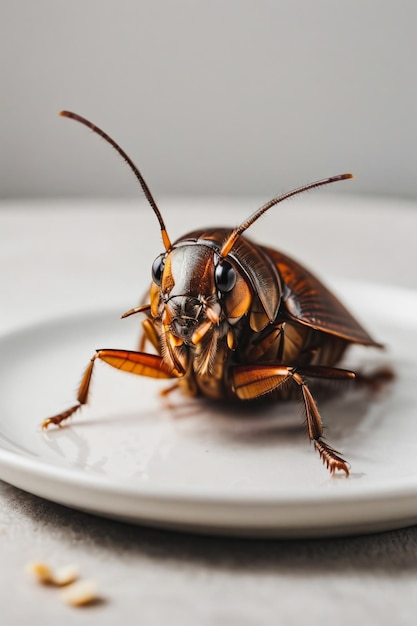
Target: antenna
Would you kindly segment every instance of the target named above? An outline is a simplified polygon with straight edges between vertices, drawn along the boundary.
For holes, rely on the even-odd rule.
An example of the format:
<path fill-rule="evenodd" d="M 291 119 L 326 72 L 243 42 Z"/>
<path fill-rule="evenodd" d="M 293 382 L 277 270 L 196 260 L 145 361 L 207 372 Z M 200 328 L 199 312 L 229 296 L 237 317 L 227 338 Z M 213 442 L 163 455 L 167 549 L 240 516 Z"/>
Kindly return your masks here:
<path fill-rule="evenodd" d="M 139 170 L 130 158 L 110 136 L 98 127 L 78 114 L 64 110 L 59 113 L 60 116 L 69 118 L 79 122 L 87 127 L 100 136 L 106 141 L 118 152 L 134 173 L 140 184 L 144 193 L 160 224 L 162 238 L 166 250 L 171 249 L 171 243 L 161 214 L 152 195 L 148 186 Z"/>
<path fill-rule="evenodd" d="M 232 248 L 241 234 L 247 229 L 260 217 L 273 206 L 291 197 L 312 189 L 343 180 L 354 178 L 353 174 L 348 173 L 346 174 L 338 175 L 317 181 L 303 186 L 272 199 L 255 212 L 237 228 L 233 230 L 224 244 L 220 252 L 221 256 L 226 256 Z"/>

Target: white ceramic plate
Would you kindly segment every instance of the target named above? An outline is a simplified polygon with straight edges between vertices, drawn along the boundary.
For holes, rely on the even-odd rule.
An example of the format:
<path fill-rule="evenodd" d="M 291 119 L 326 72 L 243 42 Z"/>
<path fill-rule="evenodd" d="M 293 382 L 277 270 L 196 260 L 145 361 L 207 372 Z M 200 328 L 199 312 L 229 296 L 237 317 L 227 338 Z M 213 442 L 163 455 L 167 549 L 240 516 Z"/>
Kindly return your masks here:
<path fill-rule="evenodd" d="M 320 403 L 328 440 L 351 462 L 351 477 L 330 477 L 307 439 L 300 410 L 296 403 L 261 406 L 252 404 L 233 409 L 176 394 L 172 398 L 173 408 L 164 407 L 157 391 L 167 383 L 127 375 L 98 362 L 90 404 L 66 428 L 40 431 L 40 420 L 70 405 L 83 368 L 96 348 L 112 347 L 134 349 L 139 319 L 119 320 L 116 311 L 55 320 L 0 337 L 0 376 L 2 393 L 0 399 L 0 477 L 11 484 L 48 499 L 89 512 L 122 520 L 196 531 L 267 536 L 313 536 L 365 532 L 417 524 L 417 293 L 383 286 L 347 283 L 336 285 L 339 294 L 377 339 L 386 343 L 387 351 L 355 347 L 346 359 L 346 366 L 370 369 L 390 362 L 398 378 L 378 394 L 357 390 L 343 391 Z"/>

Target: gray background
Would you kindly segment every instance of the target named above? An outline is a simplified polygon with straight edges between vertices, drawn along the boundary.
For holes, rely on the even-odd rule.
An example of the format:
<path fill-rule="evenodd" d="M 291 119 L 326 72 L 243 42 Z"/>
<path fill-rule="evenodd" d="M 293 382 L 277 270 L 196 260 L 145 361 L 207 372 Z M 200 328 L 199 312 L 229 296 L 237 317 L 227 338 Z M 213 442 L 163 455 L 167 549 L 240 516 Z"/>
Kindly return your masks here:
<path fill-rule="evenodd" d="M 211 0 L 207 3 L 193 0 L 74 0 L 67 2 L 60 0 L 3 0 L 0 6 L 0 70 L 1 74 L 0 157 L 0 193 L 2 197 L 85 196 L 134 196 L 139 193 L 135 181 L 107 146 L 71 121 L 58 118 L 57 113 L 62 108 L 72 109 L 91 119 L 114 136 L 140 166 L 155 195 L 256 195 L 265 199 L 290 187 L 343 171 L 355 171 L 356 181 L 339 185 L 339 192 L 389 194 L 412 198 L 416 196 L 417 135 L 416 40 L 417 4 L 412 0 L 373 0 L 333 1 Z"/>

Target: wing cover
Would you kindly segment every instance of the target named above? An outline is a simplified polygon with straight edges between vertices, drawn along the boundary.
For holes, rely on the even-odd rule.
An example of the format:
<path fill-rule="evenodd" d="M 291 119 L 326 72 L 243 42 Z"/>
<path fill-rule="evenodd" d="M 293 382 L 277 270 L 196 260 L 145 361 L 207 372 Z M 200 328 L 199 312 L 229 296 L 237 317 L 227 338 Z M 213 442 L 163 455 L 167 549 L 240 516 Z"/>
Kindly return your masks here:
<path fill-rule="evenodd" d="M 303 324 L 326 333 L 340 337 L 354 343 L 378 347 L 383 347 L 373 340 L 363 327 L 358 323 L 345 307 L 316 277 L 300 264 L 289 257 L 271 248 L 262 248 L 273 259 L 279 270 L 284 287 L 283 298 L 286 310 L 293 319 Z"/>

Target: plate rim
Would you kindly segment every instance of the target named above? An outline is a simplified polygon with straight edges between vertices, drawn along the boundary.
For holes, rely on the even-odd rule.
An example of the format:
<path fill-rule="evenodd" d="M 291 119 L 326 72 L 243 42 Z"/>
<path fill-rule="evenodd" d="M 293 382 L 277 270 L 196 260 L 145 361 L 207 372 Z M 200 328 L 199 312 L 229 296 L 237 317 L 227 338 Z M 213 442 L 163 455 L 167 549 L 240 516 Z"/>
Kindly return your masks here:
<path fill-rule="evenodd" d="M 5 448 L 0 438 L 0 460 L 1 478 L 18 487 L 42 497 L 48 497 L 35 490 L 26 488 L 3 476 L 14 471 L 20 473 L 29 472 L 33 478 L 47 482 L 51 485 L 78 485 L 89 491 L 99 492 L 101 498 L 118 491 L 118 498 L 139 501 L 152 501 L 161 505 L 171 504 L 202 507 L 213 506 L 217 508 L 224 506 L 230 508 L 251 506 L 273 508 L 277 506 L 287 508 L 295 507 L 345 506 L 350 503 L 380 506 L 389 500 L 395 503 L 414 503 L 415 519 L 417 521 L 417 475 L 387 481 L 382 484 L 361 485 L 361 481 L 354 481 L 347 490 L 288 487 L 279 486 L 273 490 L 246 489 L 242 491 L 224 490 L 205 488 L 203 492 L 193 489 L 191 485 L 165 488 L 157 484 L 151 485 L 141 484 L 134 486 L 121 484 L 115 480 L 83 472 L 81 469 L 57 465 L 38 458 L 33 458 Z M 74 323 L 77 318 L 84 319 L 98 315 L 113 315 L 115 306 L 94 311 L 89 309 L 56 316 L 0 332 L 0 341 L 10 339 L 36 329 L 46 329 L 51 323 L 56 324 Z M 348 288 L 359 289 L 372 289 L 376 292 L 394 291 L 400 296 L 411 299 L 417 305 L 417 290 L 384 283 L 346 279 L 329 279 L 330 284 L 337 284 L 338 291 Z M 67 504 L 58 498 L 48 498 L 61 504 Z M 302 528 L 307 528 L 311 523 L 300 526 L 300 537 Z M 330 523 L 322 527 L 329 528 L 336 526 Z M 276 529 L 282 531 L 279 525 L 275 519 Z M 398 520 L 404 516 L 393 516 Z M 101 509 L 98 514 L 106 515 Z M 74 503 L 75 508 L 83 508 Z M 229 530 L 237 524 L 229 525 Z"/>

